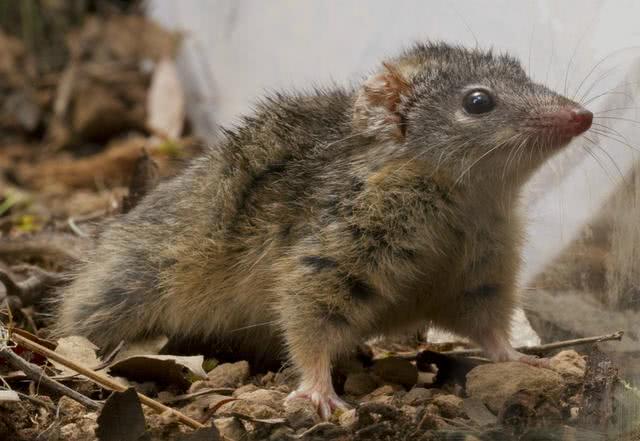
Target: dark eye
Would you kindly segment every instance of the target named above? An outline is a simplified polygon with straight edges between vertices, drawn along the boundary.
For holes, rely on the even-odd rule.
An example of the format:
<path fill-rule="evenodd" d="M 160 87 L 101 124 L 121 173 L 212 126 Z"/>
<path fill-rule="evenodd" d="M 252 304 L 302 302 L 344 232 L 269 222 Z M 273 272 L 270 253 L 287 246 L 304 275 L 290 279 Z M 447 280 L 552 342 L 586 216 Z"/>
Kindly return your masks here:
<path fill-rule="evenodd" d="M 466 112 L 470 114 L 479 114 L 486 113 L 494 109 L 495 106 L 495 102 L 492 96 L 487 91 L 483 90 L 473 90 L 467 94 L 464 98 L 463 102 L 463 106 Z"/>

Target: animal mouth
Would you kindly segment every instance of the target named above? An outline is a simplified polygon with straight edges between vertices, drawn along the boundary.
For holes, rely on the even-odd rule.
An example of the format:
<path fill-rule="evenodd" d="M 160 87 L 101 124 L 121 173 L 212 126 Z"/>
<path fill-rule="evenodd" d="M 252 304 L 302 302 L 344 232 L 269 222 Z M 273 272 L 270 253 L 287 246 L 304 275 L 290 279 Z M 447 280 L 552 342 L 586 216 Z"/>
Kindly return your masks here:
<path fill-rule="evenodd" d="M 585 132 L 591 127 L 593 120 L 593 113 L 586 109 L 577 107 L 562 108 L 554 111 L 542 113 L 532 117 L 528 122 L 527 126 L 532 129 L 538 132 L 542 138 L 546 138 L 550 140 L 552 145 L 561 146 L 567 143 L 575 137 L 580 135 Z"/>

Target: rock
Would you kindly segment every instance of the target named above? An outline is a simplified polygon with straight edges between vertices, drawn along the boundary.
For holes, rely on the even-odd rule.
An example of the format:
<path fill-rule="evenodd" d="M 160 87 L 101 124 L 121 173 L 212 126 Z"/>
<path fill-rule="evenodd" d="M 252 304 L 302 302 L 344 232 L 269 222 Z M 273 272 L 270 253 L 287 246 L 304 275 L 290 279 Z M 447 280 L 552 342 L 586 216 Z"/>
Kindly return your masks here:
<path fill-rule="evenodd" d="M 295 436 L 294 430 L 292 428 L 284 426 L 279 426 L 272 430 L 269 436 L 268 441 L 294 441 L 299 438 Z"/>
<path fill-rule="evenodd" d="M 493 425 L 497 422 L 497 417 L 492 413 L 489 410 L 481 400 L 477 398 L 467 398 L 463 400 L 463 409 L 465 413 L 473 422 L 482 427 Z"/>
<path fill-rule="evenodd" d="M 561 376 L 557 373 L 548 369 L 540 368 L 518 362 L 508 362 L 504 363 L 487 364 L 476 367 L 467 374 L 467 392 L 470 397 L 481 399 L 492 412 L 498 413 L 508 399 L 518 391 L 523 390 L 547 396 L 552 401 L 559 402 L 563 389 L 563 381 Z"/>
<path fill-rule="evenodd" d="M 509 397 L 503 405 L 498 417 L 499 423 L 505 426 L 524 428 L 533 427 L 545 422 L 556 422 L 562 420 L 562 414 L 560 401 L 545 394 L 532 390 L 525 390 L 518 391 Z"/>
<path fill-rule="evenodd" d="M 97 414 L 93 412 L 87 413 L 84 406 L 63 395 L 58 402 L 58 407 L 62 417 L 60 423 L 60 440 L 74 440 L 93 439 L 95 436 L 94 432 L 97 427 Z"/>
<path fill-rule="evenodd" d="M 353 373 L 348 375 L 344 385 L 344 392 L 347 394 L 359 396 L 368 394 L 375 390 L 378 384 L 376 380 L 369 374 L 365 372 L 359 372 L 357 373 Z"/>
<path fill-rule="evenodd" d="M 214 420 L 214 425 L 219 431 L 222 436 L 230 441 L 244 441 L 247 437 L 247 432 L 244 426 L 240 420 L 234 417 L 225 417 Z"/>
<path fill-rule="evenodd" d="M 218 410 L 217 414 L 227 414 L 234 412 L 244 415 L 259 419 L 266 419 L 275 418 L 280 416 L 279 412 L 275 409 L 267 405 L 244 400 L 236 400 L 222 405 Z"/>
<path fill-rule="evenodd" d="M 303 428 L 308 428 L 320 422 L 321 421 L 315 406 L 310 400 L 304 399 L 293 399 L 284 402 L 284 416 L 289 426 L 296 430 Z"/>
<path fill-rule="evenodd" d="M 365 401 L 373 399 L 373 398 L 385 395 L 392 395 L 398 390 L 391 385 L 383 385 L 374 390 L 369 394 L 361 399 L 361 401 Z"/>
<path fill-rule="evenodd" d="M 283 402 L 286 396 L 284 393 L 278 391 L 266 389 L 258 389 L 253 391 L 243 393 L 237 396 L 237 398 L 254 403 L 265 405 L 277 410 L 283 410 Z"/>
<path fill-rule="evenodd" d="M 565 381 L 569 384 L 576 384 L 581 383 L 586 371 L 586 360 L 574 350 L 566 350 L 560 352 L 550 359 L 551 369 L 560 374 Z"/>
<path fill-rule="evenodd" d="M 434 395 L 434 391 L 432 389 L 428 389 L 419 387 L 415 387 L 412 389 L 403 396 L 402 401 L 409 405 L 415 406 L 423 404 L 428 401 L 432 399 Z"/>
<path fill-rule="evenodd" d="M 374 373 L 386 381 L 403 385 L 406 388 L 411 388 L 418 382 L 418 372 L 416 366 L 406 360 L 395 357 L 389 357 L 378 360 L 374 363 L 373 370 Z"/>
<path fill-rule="evenodd" d="M 439 395 L 433 398 L 432 403 L 438 407 L 440 411 L 440 415 L 447 418 L 455 418 L 463 415 L 463 399 L 455 395 L 449 394 L 442 394 L 444 395 Z"/>
<path fill-rule="evenodd" d="M 62 396 L 58 402 L 58 407 L 62 415 L 82 415 L 85 413 L 85 409 L 83 405 L 70 398 L 66 396 Z"/>
<path fill-rule="evenodd" d="M 247 384 L 237 388 L 233 393 L 232 396 L 237 397 L 245 393 L 251 392 L 255 391 L 259 389 L 256 385 L 252 384 Z"/>
<path fill-rule="evenodd" d="M 225 363 L 218 366 L 207 374 L 207 380 L 208 386 L 213 388 L 220 387 L 237 387 L 243 384 L 249 378 L 250 372 L 248 361 L 240 361 L 235 363 Z"/>
<path fill-rule="evenodd" d="M 358 421 L 356 409 L 348 409 L 340 414 L 338 418 L 339 424 L 343 427 L 347 429 L 354 428 Z"/>
<path fill-rule="evenodd" d="M 391 406 L 394 405 L 395 401 L 393 396 L 386 395 L 382 395 L 373 398 L 368 402 L 373 403 L 377 403 Z"/>
<path fill-rule="evenodd" d="M 358 427 L 363 428 L 373 424 L 382 420 L 396 420 L 401 413 L 395 406 L 382 403 L 369 402 L 363 404 L 357 408 L 357 412 L 356 413 L 358 421 Z"/>
<path fill-rule="evenodd" d="M 405 404 L 400 407 L 400 411 L 407 417 L 412 421 L 414 421 L 417 415 L 417 408 L 413 406 Z"/>
<path fill-rule="evenodd" d="M 83 421 L 76 423 L 71 423 L 64 425 L 60 426 L 60 439 L 72 441 L 77 440 L 77 441 L 82 440 L 94 439 L 95 435 L 95 430 L 97 427 L 97 423 L 93 422 L 90 425 Z"/>

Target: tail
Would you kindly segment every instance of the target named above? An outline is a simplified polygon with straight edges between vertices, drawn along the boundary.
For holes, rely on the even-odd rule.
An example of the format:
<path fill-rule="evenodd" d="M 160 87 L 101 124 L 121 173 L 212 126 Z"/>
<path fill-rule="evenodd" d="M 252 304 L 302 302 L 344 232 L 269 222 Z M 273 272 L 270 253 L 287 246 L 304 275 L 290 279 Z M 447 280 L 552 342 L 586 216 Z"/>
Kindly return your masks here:
<path fill-rule="evenodd" d="M 84 336 L 103 349 L 113 348 L 121 341 L 131 341 L 155 334 L 157 328 L 158 296 L 158 269 L 149 264 L 148 259 L 141 250 L 135 250 L 136 241 L 127 241 L 128 234 L 124 234 L 121 229 L 107 231 L 98 246 L 87 260 L 76 267 L 71 274 L 72 282 L 60 291 L 55 304 L 56 318 L 53 327 L 53 334 L 58 337 L 74 335 Z"/>

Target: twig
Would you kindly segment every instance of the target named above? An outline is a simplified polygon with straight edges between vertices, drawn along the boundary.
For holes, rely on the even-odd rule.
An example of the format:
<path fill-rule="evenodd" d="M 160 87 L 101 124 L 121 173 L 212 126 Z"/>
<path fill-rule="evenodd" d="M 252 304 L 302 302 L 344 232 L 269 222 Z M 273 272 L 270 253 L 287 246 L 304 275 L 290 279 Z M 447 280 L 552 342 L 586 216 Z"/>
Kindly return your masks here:
<path fill-rule="evenodd" d="M 205 388 L 207 389 L 202 389 L 195 392 L 181 395 L 162 400 L 159 401 L 164 404 L 168 404 L 182 401 L 198 397 L 209 394 L 219 394 L 221 395 L 230 394 L 235 390 L 232 388 Z"/>
<path fill-rule="evenodd" d="M 40 367 L 28 362 L 16 354 L 10 348 L 6 347 L 0 351 L 0 356 L 6 360 L 12 367 L 25 373 L 28 378 L 62 395 L 65 395 L 92 410 L 98 410 L 101 406 L 96 402 L 72 389 L 69 388 L 49 378 Z"/>
<path fill-rule="evenodd" d="M 624 335 L 624 331 L 618 331 L 614 333 L 597 336 L 581 338 L 556 342 L 534 346 L 523 346 L 515 348 L 518 351 L 525 354 L 540 354 L 563 348 L 583 345 L 615 340 L 620 341 Z M 456 356 L 479 356 L 485 352 L 481 349 L 463 349 L 461 350 L 442 351 L 441 354 Z M 416 359 L 418 353 L 413 353 L 399 356 L 399 357 L 410 361 Z"/>
<path fill-rule="evenodd" d="M 28 272 L 31 275 L 25 280 L 16 282 L 9 273 L 0 270 L 0 282 L 4 285 L 8 295 L 15 295 L 21 299 L 23 306 L 30 306 L 42 295 L 47 288 L 52 288 L 60 285 L 65 280 L 64 276 L 57 273 L 46 271 L 34 266 L 28 265 L 21 265 L 18 267 L 14 267 L 14 269 L 20 269 Z"/>
<path fill-rule="evenodd" d="M 51 411 L 56 412 L 58 408 L 54 405 L 27 394 L 21 393 L 23 392 L 16 391 L 17 394 L 22 398 L 30 401 L 36 404 L 46 408 Z"/>
<path fill-rule="evenodd" d="M 515 349 L 518 351 L 527 354 L 539 354 L 549 352 L 558 349 L 569 347 L 596 343 L 614 340 L 620 341 L 624 335 L 624 331 L 619 331 L 612 334 L 581 338 L 556 342 L 534 346 L 522 346 Z M 467 349 L 463 350 L 457 350 L 442 352 L 442 353 L 447 355 L 468 356 L 475 356 L 483 354 L 483 350 L 479 349 Z"/>
<path fill-rule="evenodd" d="M 89 238 L 90 236 L 77 225 L 74 218 L 70 216 L 67 220 L 67 224 L 71 231 L 73 232 L 80 237 L 85 238 Z"/>
<path fill-rule="evenodd" d="M 18 334 L 12 333 L 10 337 L 14 342 L 31 351 L 40 354 L 77 372 L 85 376 L 97 384 L 103 387 L 120 392 L 124 392 L 127 388 L 108 377 L 91 369 L 81 365 Z M 192 428 L 196 429 L 205 427 L 204 425 L 182 413 L 142 394 L 138 393 L 138 396 L 141 402 L 160 413 L 169 412 L 175 416 L 182 423 Z"/>
<path fill-rule="evenodd" d="M 239 399 L 234 397 L 230 397 L 221 400 L 216 403 L 212 407 L 208 409 L 202 417 L 200 421 L 203 423 L 205 423 L 214 416 L 218 409 L 224 405 L 231 402 L 238 401 Z"/>
<path fill-rule="evenodd" d="M 126 341 L 121 340 L 119 344 L 103 359 L 103 361 L 96 365 L 89 368 L 95 371 L 99 371 L 109 367 L 119 352 L 123 347 Z M 76 373 L 71 374 L 52 376 L 51 378 L 59 381 L 66 380 L 79 380 L 86 381 L 82 378 L 78 376 L 81 374 Z M 35 339 L 31 338 L 29 339 L 33 341 Z M 29 338 L 29 336 L 26 337 Z"/>

